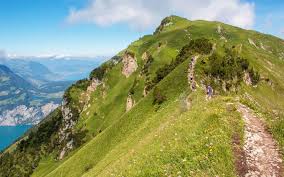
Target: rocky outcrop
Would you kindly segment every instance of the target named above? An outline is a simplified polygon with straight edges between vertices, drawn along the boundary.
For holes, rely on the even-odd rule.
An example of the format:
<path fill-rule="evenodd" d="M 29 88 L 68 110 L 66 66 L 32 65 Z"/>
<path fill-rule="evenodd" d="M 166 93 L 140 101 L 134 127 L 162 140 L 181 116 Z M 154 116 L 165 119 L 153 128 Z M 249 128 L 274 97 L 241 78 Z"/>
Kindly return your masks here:
<path fill-rule="evenodd" d="M 250 44 L 254 46 L 254 47 L 258 48 L 254 41 L 252 39 L 248 38 L 249 45 Z"/>
<path fill-rule="evenodd" d="M 73 149 L 73 144 L 74 142 L 72 138 L 66 145 L 60 153 L 59 156 L 59 160 L 62 160 L 64 157 L 66 153 L 67 151 L 68 153 L 68 151 Z"/>
<path fill-rule="evenodd" d="M 92 92 L 96 90 L 97 88 L 102 82 L 96 78 L 93 78 L 90 85 L 88 86 L 87 91 L 88 92 Z"/>
<path fill-rule="evenodd" d="M 217 30 L 218 33 L 221 34 L 223 29 L 222 29 L 221 25 L 218 25 Z"/>
<path fill-rule="evenodd" d="M 141 58 L 143 59 L 141 60 L 147 61 L 149 57 L 149 56 L 148 52 L 145 52 L 143 53 Z"/>
<path fill-rule="evenodd" d="M 81 106 L 82 104 L 83 110 L 80 111 L 85 111 L 89 106 L 89 102 L 91 98 L 91 95 L 102 83 L 104 87 L 105 87 L 103 82 L 96 78 L 93 78 L 89 86 L 88 86 L 86 91 L 81 94 L 80 101 Z"/>
<path fill-rule="evenodd" d="M 59 160 L 63 159 L 67 151 L 72 149 L 73 147 L 73 143 L 74 141 L 71 136 L 73 129 L 76 123 L 75 122 L 73 119 L 73 114 L 71 108 L 69 108 L 68 103 L 64 98 L 61 108 L 62 114 L 63 119 L 62 126 L 59 131 L 59 143 L 64 145 L 62 149 L 58 158 L 59 158 Z"/>
<path fill-rule="evenodd" d="M 266 50 L 266 48 L 262 42 L 260 42 L 260 45 L 261 49 Z"/>
<path fill-rule="evenodd" d="M 131 108 L 135 105 L 135 101 L 132 96 L 133 95 L 128 95 L 126 103 L 126 111 L 129 112 L 127 111 L 131 110 Z"/>
<path fill-rule="evenodd" d="M 165 28 L 169 26 L 174 25 L 173 21 L 173 17 L 171 15 L 170 17 L 166 17 L 165 20 L 164 18 L 158 28 L 156 29 L 154 33 L 155 35 L 158 34 L 159 34 L 164 31 Z"/>
<path fill-rule="evenodd" d="M 220 39 L 225 41 L 226 42 L 227 42 L 227 38 L 226 40 L 224 29 L 221 27 L 220 23 L 217 28 L 217 33 L 220 35 Z"/>
<path fill-rule="evenodd" d="M 146 85 L 143 90 L 143 96 L 146 97 L 148 93 L 146 87 Z"/>
<path fill-rule="evenodd" d="M 137 70 L 138 66 L 136 59 L 134 54 L 129 52 L 125 52 L 124 56 L 123 54 L 122 64 L 123 62 L 122 74 L 126 76 L 128 78 L 131 74 Z"/>
<path fill-rule="evenodd" d="M 245 72 L 244 74 L 244 78 L 243 79 L 246 85 L 252 85 L 251 77 L 250 76 L 248 72 Z"/>
<path fill-rule="evenodd" d="M 107 94 L 107 90 L 106 92 L 107 88 L 106 85 L 103 81 L 102 86 L 102 96 L 105 100 Z"/>

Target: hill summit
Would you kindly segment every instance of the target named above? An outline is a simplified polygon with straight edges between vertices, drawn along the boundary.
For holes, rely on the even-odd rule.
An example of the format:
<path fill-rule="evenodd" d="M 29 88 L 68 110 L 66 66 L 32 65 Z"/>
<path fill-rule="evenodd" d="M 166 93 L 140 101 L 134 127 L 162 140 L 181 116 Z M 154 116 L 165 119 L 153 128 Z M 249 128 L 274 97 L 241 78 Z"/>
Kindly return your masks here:
<path fill-rule="evenodd" d="M 0 176 L 102 176 L 222 176 L 269 175 L 282 176 L 282 161 L 283 157 L 280 152 L 284 150 L 284 79 L 284 41 L 276 37 L 242 29 L 218 22 L 192 21 L 176 16 L 171 16 L 164 19 L 153 34 L 144 36 L 130 44 L 127 48 L 91 72 L 89 78 L 79 81 L 66 90 L 63 104 L 11 147 L 2 152 L 0 162 Z M 253 131 L 251 127 L 255 127 L 259 132 Z"/>

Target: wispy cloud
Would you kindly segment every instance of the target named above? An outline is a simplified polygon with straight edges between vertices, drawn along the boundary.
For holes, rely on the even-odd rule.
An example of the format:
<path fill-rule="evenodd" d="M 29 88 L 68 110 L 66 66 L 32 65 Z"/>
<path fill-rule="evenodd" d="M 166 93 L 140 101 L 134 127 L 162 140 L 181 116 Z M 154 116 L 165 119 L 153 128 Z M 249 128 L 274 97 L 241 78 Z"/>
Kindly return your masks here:
<path fill-rule="evenodd" d="M 175 14 L 180 15 L 192 20 L 198 19 L 211 20 L 209 21 L 217 20 L 237 26 L 245 28 L 250 28 L 253 26 L 255 17 L 254 7 L 254 3 L 245 2 L 238 0 L 198 0 L 200 1 L 192 0 L 140 0 L 90 0 L 90 3 L 85 8 L 79 9 L 71 9 L 68 17 L 67 18 L 67 22 L 71 24 L 82 23 L 93 23 L 102 26 L 106 26 L 121 23 L 125 23 L 132 27 L 140 29 L 144 29 L 155 26 L 159 23 L 161 19 L 168 15 Z"/>

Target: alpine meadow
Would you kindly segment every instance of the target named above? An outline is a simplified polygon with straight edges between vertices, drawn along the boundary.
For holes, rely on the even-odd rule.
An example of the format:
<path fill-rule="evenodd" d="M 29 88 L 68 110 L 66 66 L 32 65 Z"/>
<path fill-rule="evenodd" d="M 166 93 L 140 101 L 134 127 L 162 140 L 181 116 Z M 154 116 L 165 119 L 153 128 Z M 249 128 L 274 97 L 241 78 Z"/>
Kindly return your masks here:
<path fill-rule="evenodd" d="M 92 71 L 88 78 L 80 80 L 71 85 L 64 93 L 62 104 L 0 154 L 0 177 L 32 176 L 37 177 L 140 176 L 148 177 L 153 176 L 192 176 L 196 177 L 227 176 L 283 176 L 284 124 L 284 40 L 276 37 L 251 30 L 244 29 L 216 21 L 190 20 L 175 15 L 164 18 L 153 34 L 143 36 Z"/>

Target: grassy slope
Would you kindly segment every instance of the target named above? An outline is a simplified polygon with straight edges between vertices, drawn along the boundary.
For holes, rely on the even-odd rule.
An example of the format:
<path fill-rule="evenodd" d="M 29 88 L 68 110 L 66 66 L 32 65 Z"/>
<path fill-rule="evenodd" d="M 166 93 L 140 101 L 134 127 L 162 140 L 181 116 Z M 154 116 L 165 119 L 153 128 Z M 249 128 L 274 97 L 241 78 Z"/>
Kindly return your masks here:
<path fill-rule="evenodd" d="M 235 100 L 231 98 L 218 97 L 210 102 L 205 102 L 203 92 L 189 93 L 186 79 L 188 60 L 176 69 L 158 85 L 166 94 L 168 99 L 156 113 L 156 108 L 152 106 L 152 93 L 143 99 L 142 92 L 144 85 L 144 77 L 137 77 L 143 64 L 141 57 L 145 51 L 149 51 L 154 57 L 154 62 L 150 68 L 152 76 L 159 67 L 169 62 L 188 41 L 188 32 L 191 38 L 207 37 L 217 44 L 217 48 L 221 53 L 224 42 L 216 31 L 219 23 L 200 21 L 191 22 L 182 20 L 175 28 L 170 27 L 161 34 L 153 36 L 146 36 L 131 44 L 128 49 L 135 53 L 138 60 L 139 70 L 128 79 L 121 75 L 121 63 L 107 73 L 105 80 L 106 86 L 106 98 L 102 97 L 102 87 L 92 94 L 91 107 L 82 113 L 78 127 L 89 129 L 89 141 L 78 150 L 72 153 L 62 162 L 54 162 L 51 158 L 43 159 L 33 176 L 93 176 L 97 175 L 106 176 L 113 174 L 127 176 L 158 176 L 164 174 L 180 175 L 185 174 L 190 170 L 193 176 L 210 176 L 217 175 L 235 176 L 231 143 L 231 138 L 234 131 L 241 132 L 241 121 L 236 111 L 228 112 L 225 108 L 225 102 Z M 247 31 L 227 25 L 221 24 L 229 41 L 226 45 L 234 45 L 238 47 L 242 44 L 242 55 L 247 58 L 260 71 L 261 75 L 270 78 L 274 84 L 273 90 L 264 80 L 256 89 L 244 86 L 240 94 L 245 95 L 249 94 L 253 99 L 241 99 L 262 113 L 277 140 L 284 146 L 283 128 L 284 124 L 283 112 L 284 98 L 283 94 L 284 62 L 279 59 L 278 52 L 284 51 L 283 42 L 276 38 L 251 31 Z M 138 80 L 134 95 L 137 105 L 129 112 L 125 114 L 125 106 L 127 94 L 135 78 Z M 193 107 L 187 111 L 182 111 L 181 103 L 188 93 L 192 95 Z M 248 43 L 248 38 L 252 38 L 259 47 L 261 42 L 270 48 L 271 53 L 262 49 L 257 49 Z M 274 109 L 279 114 L 279 118 L 275 120 Z M 161 51 L 157 50 L 159 43 L 162 43 Z M 256 100 L 259 106 L 253 106 Z"/>

